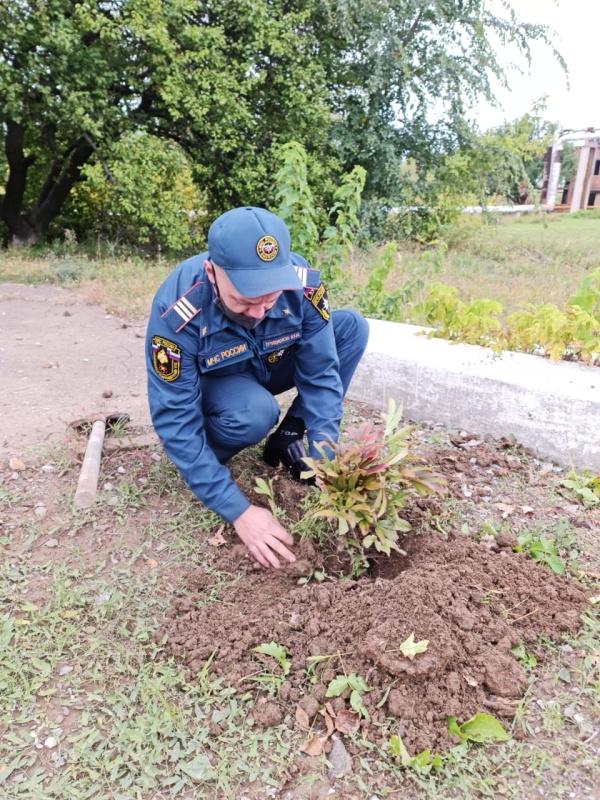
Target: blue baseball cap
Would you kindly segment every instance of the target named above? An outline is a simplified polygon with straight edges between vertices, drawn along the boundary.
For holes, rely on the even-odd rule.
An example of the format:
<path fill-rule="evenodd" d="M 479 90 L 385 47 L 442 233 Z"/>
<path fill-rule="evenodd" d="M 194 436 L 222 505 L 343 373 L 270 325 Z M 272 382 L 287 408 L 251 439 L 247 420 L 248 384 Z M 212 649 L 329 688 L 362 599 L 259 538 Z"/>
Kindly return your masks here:
<path fill-rule="evenodd" d="M 285 223 L 281 218 L 265 209 L 256 207 L 241 207 L 230 210 L 218 217 L 209 228 L 208 237 L 209 260 L 224 269 L 236 290 L 245 297 L 257 297 L 286 289 L 304 290 L 290 257 L 290 233 Z"/>

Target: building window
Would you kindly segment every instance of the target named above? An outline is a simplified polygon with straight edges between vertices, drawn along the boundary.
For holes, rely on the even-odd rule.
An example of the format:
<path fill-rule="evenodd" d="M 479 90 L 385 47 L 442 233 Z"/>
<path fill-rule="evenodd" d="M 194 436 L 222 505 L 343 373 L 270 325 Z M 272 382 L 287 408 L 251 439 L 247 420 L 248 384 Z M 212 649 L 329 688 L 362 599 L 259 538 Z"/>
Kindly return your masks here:
<path fill-rule="evenodd" d="M 596 176 L 600 175 L 600 159 L 598 160 L 596 160 L 594 170 L 594 176 Z"/>

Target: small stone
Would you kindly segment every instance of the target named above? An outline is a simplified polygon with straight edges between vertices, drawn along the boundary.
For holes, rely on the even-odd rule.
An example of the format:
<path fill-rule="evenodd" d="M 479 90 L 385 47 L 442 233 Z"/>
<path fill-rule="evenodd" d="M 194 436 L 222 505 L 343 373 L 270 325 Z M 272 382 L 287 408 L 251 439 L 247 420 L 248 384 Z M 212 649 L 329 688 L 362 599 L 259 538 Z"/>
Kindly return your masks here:
<path fill-rule="evenodd" d="M 44 747 L 51 749 L 57 746 L 58 742 L 58 741 L 55 737 L 49 736 L 51 737 L 46 738 L 44 742 Z"/>
<path fill-rule="evenodd" d="M 49 465 L 44 465 L 41 467 L 41 471 L 45 473 L 50 473 L 54 471 L 55 469 L 54 465 L 47 464 Z"/>
<path fill-rule="evenodd" d="M 126 474 L 126 471 L 124 467 L 120 466 L 117 469 L 117 473 L 122 474 L 120 475 Z"/>
<path fill-rule="evenodd" d="M 113 391 L 109 389 L 105 389 L 102 393 L 102 397 L 107 398 L 107 399 L 113 396 Z"/>
<path fill-rule="evenodd" d="M 24 462 L 17 458 L 11 458 L 9 462 L 9 468 L 14 472 L 20 472 L 25 470 L 26 466 Z"/>
<path fill-rule="evenodd" d="M 64 716 L 60 714 L 56 716 L 55 722 L 57 725 L 61 725 L 64 720 Z"/>
<path fill-rule="evenodd" d="M 118 505 L 119 501 L 119 499 L 115 494 L 107 499 L 107 504 L 110 506 L 114 506 Z"/>
<path fill-rule="evenodd" d="M 107 491 L 111 491 L 114 487 L 112 483 L 108 482 L 105 482 L 103 485 L 103 490 Z"/>
<path fill-rule="evenodd" d="M 72 316 L 72 312 L 68 311 L 70 310 L 66 310 L 63 312 L 63 316 L 68 317 Z"/>
<path fill-rule="evenodd" d="M 59 541 L 55 538 L 51 538 L 45 542 L 45 546 L 49 548 L 54 548 L 58 547 L 59 543 Z"/>
<path fill-rule="evenodd" d="M 338 777 L 352 773 L 352 761 L 341 739 L 333 739 L 331 751 L 328 755 L 328 760 L 331 765 L 329 772 L 332 777 Z"/>
<path fill-rule="evenodd" d="M 68 674 L 73 671 L 73 667 L 71 666 L 66 665 L 62 667 L 59 670 L 58 674 L 61 676 Z"/>
<path fill-rule="evenodd" d="M 39 506 L 34 509 L 34 511 L 35 515 L 40 518 L 43 518 L 47 513 L 47 508 L 43 506 Z"/>
<path fill-rule="evenodd" d="M 61 707 L 60 711 L 63 717 L 67 717 L 70 715 L 71 711 L 68 707 Z"/>

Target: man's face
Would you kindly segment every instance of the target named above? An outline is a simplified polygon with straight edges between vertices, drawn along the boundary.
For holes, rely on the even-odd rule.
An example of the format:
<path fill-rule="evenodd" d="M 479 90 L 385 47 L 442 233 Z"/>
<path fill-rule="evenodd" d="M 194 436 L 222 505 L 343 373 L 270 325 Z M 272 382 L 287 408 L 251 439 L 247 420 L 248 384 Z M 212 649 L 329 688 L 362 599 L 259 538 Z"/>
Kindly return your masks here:
<path fill-rule="evenodd" d="M 224 270 L 220 267 L 205 260 L 204 266 L 209 279 L 216 286 L 218 295 L 225 306 L 236 314 L 240 314 L 254 320 L 261 320 L 275 304 L 280 295 L 281 291 L 253 298 L 244 297 L 237 292 Z"/>

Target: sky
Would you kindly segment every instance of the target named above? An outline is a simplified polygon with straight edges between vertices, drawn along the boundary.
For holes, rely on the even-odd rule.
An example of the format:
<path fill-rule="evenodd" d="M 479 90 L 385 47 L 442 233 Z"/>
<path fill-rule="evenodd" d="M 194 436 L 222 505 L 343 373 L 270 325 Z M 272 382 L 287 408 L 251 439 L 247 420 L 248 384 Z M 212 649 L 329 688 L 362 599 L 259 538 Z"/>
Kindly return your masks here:
<path fill-rule="evenodd" d="M 529 22 L 544 24 L 555 30 L 552 41 L 565 60 L 569 69 L 569 87 L 563 70 L 548 47 L 537 43 L 532 44 L 533 60 L 528 71 L 525 59 L 521 61 L 526 71 L 523 76 L 511 71 L 507 75 L 512 91 L 498 90 L 497 97 L 503 106 L 498 110 L 483 103 L 471 112 L 482 131 L 517 118 L 531 111 L 533 104 L 544 95 L 548 96 L 546 110 L 540 113 L 543 119 L 558 122 L 562 128 L 578 129 L 591 127 L 600 128 L 600 105 L 598 79 L 600 48 L 600 0 L 512 0 L 512 5 L 520 19 Z M 500 53 L 500 60 L 508 63 L 519 55 L 514 52 Z"/>

